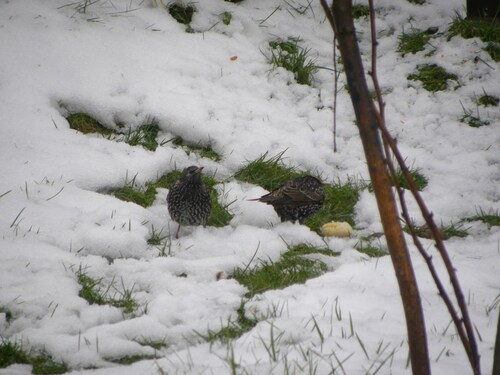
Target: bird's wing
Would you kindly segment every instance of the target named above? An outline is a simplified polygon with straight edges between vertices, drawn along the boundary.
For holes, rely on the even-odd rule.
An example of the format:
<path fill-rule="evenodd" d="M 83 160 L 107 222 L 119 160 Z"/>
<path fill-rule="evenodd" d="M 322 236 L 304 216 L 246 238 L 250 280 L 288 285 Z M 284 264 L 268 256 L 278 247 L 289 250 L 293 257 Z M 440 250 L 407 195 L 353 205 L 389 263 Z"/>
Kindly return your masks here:
<path fill-rule="evenodd" d="M 290 184 L 282 187 L 280 196 L 290 204 L 295 204 L 300 205 L 319 202 L 323 200 L 323 196 L 322 189 L 306 190 L 302 189 L 298 186 L 294 184 Z"/>

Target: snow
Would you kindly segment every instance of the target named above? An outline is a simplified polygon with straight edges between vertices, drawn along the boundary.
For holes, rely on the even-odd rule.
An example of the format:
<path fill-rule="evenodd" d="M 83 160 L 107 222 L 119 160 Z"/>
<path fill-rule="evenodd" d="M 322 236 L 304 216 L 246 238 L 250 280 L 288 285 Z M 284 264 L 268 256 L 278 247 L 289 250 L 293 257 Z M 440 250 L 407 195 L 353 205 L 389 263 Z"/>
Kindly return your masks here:
<path fill-rule="evenodd" d="M 268 41 L 278 38 L 300 37 L 320 66 L 332 68 L 332 34 L 318 1 L 300 15 L 292 7 L 306 6 L 306 1 L 255 0 L 234 4 L 220 0 L 197 1 L 192 34 L 154 2 L 134 0 L 98 1 L 88 5 L 85 13 L 76 11 L 84 2 L 26 0 L 0 2 L 0 248 L 0 337 L 49 354 L 69 365 L 75 374 L 232 373 L 231 362 L 248 374 L 312 373 L 325 374 L 342 365 L 346 374 L 380 373 L 409 374 L 405 321 L 390 257 L 369 258 L 353 249 L 360 236 L 382 230 L 373 193 L 364 190 L 356 207 L 356 230 L 352 239 L 323 238 L 299 224 L 281 223 L 271 207 L 247 200 L 265 194 L 263 188 L 238 181 L 231 176 L 246 163 L 268 152 L 271 156 L 285 150 L 285 162 L 303 169 L 317 171 L 329 182 L 369 178 L 349 96 L 344 89 L 339 93 L 337 120 L 337 154 L 332 151 L 333 72 L 319 69 L 313 87 L 295 84 L 292 74 L 282 69 L 272 70 L 266 59 Z M 438 223 L 452 224 L 481 210 L 500 212 L 500 107 L 478 108 L 491 125 L 473 129 L 458 121 L 465 108 L 476 111 L 475 98 L 484 92 L 500 97 L 500 68 L 481 48 L 485 44 L 478 39 L 436 37 L 425 51 L 403 57 L 395 52 L 402 29 L 437 27 L 442 34 L 456 11 L 463 12 L 465 2 L 429 0 L 423 7 L 403 1 L 377 1 L 378 71 L 386 104 L 387 123 L 409 164 L 419 168 L 430 181 L 423 194 Z M 161 188 L 153 206 L 146 209 L 105 193 L 135 176 L 138 184 L 193 164 L 204 166 L 204 172 L 226 182 L 216 186 L 235 216 L 225 228 L 182 227 L 180 240 L 172 239 L 164 257 L 147 242 L 154 228 L 165 235 L 176 232 L 165 205 L 166 190 Z M 500 283 L 499 228 L 476 222 L 467 224 L 469 236 L 446 241 L 466 297 L 471 317 L 481 338 L 478 342 L 484 374 L 491 372 Z M 200 337 L 233 321 L 247 289 L 228 277 L 235 268 L 258 265 L 261 260 L 277 260 L 288 246 L 303 243 L 325 247 L 342 254 L 328 261 L 329 272 L 304 284 L 256 295 L 245 304 L 248 317 L 257 316 L 260 323 L 231 343 L 207 343 Z M 432 367 L 435 374 L 469 374 L 468 361 L 422 258 L 409 245 L 423 301 Z M 179 136 L 194 144 L 209 145 L 224 158 L 218 163 L 165 143 L 154 152 L 71 130 L 64 116 L 75 111 L 86 112 L 113 129 L 121 122 L 135 128 L 149 118 L 158 119 L 161 140 Z M 80 289 L 75 273 L 80 267 L 103 284 L 132 289 L 140 307 L 129 316 L 117 307 L 92 305 L 77 295 Z M 421 63 L 437 63 L 458 76 L 459 84 L 447 91 L 429 93 L 418 83 L 405 79 Z M 364 62 L 370 62 L 369 20 L 356 21 Z M 112 361 L 137 354 L 156 358 L 120 366 Z M 31 374 L 29 365 L 12 365 L 0 374 Z M 431 243 L 424 240 L 446 284 L 448 279 Z M 224 10 L 233 13 L 230 26 L 217 21 Z M 416 204 L 409 200 L 410 214 L 419 222 Z M 166 344 L 158 350 L 142 344 L 149 341 Z"/>

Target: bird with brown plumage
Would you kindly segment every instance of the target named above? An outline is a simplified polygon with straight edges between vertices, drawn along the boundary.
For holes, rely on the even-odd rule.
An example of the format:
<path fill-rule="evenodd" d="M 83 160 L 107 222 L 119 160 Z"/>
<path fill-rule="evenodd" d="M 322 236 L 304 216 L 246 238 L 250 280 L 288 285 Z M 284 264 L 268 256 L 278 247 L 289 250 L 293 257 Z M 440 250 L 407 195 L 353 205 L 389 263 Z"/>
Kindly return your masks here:
<path fill-rule="evenodd" d="M 291 180 L 283 184 L 271 192 L 259 198 L 249 200 L 265 203 L 273 206 L 274 209 L 282 221 L 299 221 L 300 224 L 303 224 L 305 219 L 312 215 L 322 207 L 325 196 L 323 184 L 320 180 L 310 175 L 306 175 Z"/>

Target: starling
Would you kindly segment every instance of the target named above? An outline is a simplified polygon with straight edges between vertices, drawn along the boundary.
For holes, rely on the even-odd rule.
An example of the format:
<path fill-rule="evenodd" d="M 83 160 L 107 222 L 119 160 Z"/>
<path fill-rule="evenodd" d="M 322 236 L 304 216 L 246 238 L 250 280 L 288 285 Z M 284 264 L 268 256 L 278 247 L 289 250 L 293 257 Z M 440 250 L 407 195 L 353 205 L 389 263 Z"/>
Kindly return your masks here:
<path fill-rule="evenodd" d="M 167 198 L 168 208 L 171 218 L 179 224 L 176 233 L 176 238 L 178 238 L 179 230 L 181 225 L 204 225 L 209 217 L 211 212 L 211 199 L 208 191 L 201 178 L 201 172 L 203 167 L 190 166 L 183 170 L 180 180 L 171 187 L 168 193 Z"/>
<path fill-rule="evenodd" d="M 251 199 L 272 205 L 274 209 L 282 221 L 299 221 L 302 225 L 306 218 L 314 214 L 323 205 L 324 199 L 324 191 L 323 184 L 317 178 L 307 175 L 289 181 L 280 186 L 276 189 L 260 198 Z"/>

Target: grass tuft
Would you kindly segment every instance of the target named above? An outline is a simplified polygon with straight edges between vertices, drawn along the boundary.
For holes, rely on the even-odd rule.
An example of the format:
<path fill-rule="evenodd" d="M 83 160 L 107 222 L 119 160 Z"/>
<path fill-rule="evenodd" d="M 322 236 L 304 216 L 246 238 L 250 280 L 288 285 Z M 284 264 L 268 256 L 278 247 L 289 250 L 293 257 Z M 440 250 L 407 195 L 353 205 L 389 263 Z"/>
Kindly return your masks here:
<path fill-rule="evenodd" d="M 474 216 L 465 219 L 465 221 L 469 222 L 476 221 L 480 221 L 490 226 L 500 226 L 500 213 L 491 211 L 487 213 L 480 209 L 478 213 Z"/>
<path fill-rule="evenodd" d="M 297 83 L 312 86 L 313 76 L 318 68 L 314 63 L 314 60 L 309 58 L 310 49 L 298 46 L 299 40 L 294 38 L 289 38 L 288 40 L 284 41 L 280 39 L 272 41 L 269 44 L 271 54 L 270 63 L 276 68 L 281 67 L 293 73 Z"/>
<path fill-rule="evenodd" d="M 306 173 L 302 172 L 298 172 L 295 168 L 286 166 L 283 162 L 283 156 L 285 152 L 284 151 L 274 156 L 268 158 L 268 154 L 267 152 L 255 160 L 250 162 L 235 174 L 235 178 L 241 181 L 258 185 L 269 191 L 272 191 L 282 184 L 289 180 L 305 175 Z"/>
<path fill-rule="evenodd" d="M 196 10 L 194 6 L 190 4 L 184 5 L 178 2 L 173 2 L 168 7 L 169 14 L 178 22 L 185 25 L 189 25 Z"/>
<path fill-rule="evenodd" d="M 131 146 L 135 146 L 139 145 L 151 151 L 155 151 L 158 146 L 158 143 L 156 139 L 160 129 L 157 120 L 148 121 L 134 130 L 131 129 L 125 134 L 105 127 L 96 120 L 87 114 L 83 113 L 75 113 L 68 116 L 67 119 L 71 128 L 86 134 L 94 133 L 99 134 L 109 139 L 113 139 L 119 141 L 123 141 Z M 121 133 L 120 137 L 116 136 Z"/>
<path fill-rule="evenodd" d="M 129 355 L 124 357 L 116 358 L 105 358 L 107 361 L 118 364 L 125 365 L 129 365 L 142 360 L 146 360 L 155 359 L 155 356 L 151 355 Z"/>
<path fill-rule="evenodd" d="M 205 146 L 198 144 L 189 144 L 185 142 L 183 138 L 178 136 L 171 140 L 174 145 L 182 147 L 187 150 L 188 156 L 190 152 L 194 152 L 202 157 L 211 159 L 217 162 L 221 160 L 221 156 L 212 149 L 211 145 Z"/>
<path fill-rule="evenodd" d="M 225 11 L 220 15 L 220 19 L 221 19 L 224 25 L 228 26 L 230 23 L 232 19 L 232 14 L 229 12 Z"/>
<path fill-rule="evenodd" d="M 159 231 L 157 231 L 152 225 L 151 234 L 151 235 L 147 242 L 149 245 L 158 246 L 168 237 L 166 236 L 162 236 L 163 229 Z"/>
<path fill-rule="evenodd" d="M 500 43 L 496 42 L 488 42 L 486 48 L 485 46 L 485 51 L 490 55 L 495 62 L 496 62 L 500 61 Z"/>
<path fill-rule="evenodd" d="M 221 205 L 219 201 L 219 195 L 214 186 L 218 183 L 212 176 L 204 175 L 203 174 L 202 179 L 210 193 L 211 199 L 211 214 L 207 222 L 208 226 L 218 227 L 222 227 L 228 225 L 234 215 L 233 215 L 228 211 L 228 207 L 234 202 L 225 205 Z"/>
<path fill-rule="evenodd" d="M 384 256 L 389 255 L 388 251 L 380 247 L 371 245 L 372 244 L 364 245 L 361 241 L 361 244 L 355 249 L 359 251 L 359 252 L 367 255 L 371 258 L 379 258 Z"/>
<path fill-rule="evenodd" d="M 362 17 L 368 18 L 367 17 L 370 15 L 370 11 L 368 6 L 364 5 L 353 5 L 352 8 L 352 16 L 354 19 L 358 19 Z"/>
<path fill-rule="evenodd" d="M 139 145 L 151 151 L 155 151 L 158 146 L 157 137 L 160 129 L 157 121 L 153 120 L 140 126 L 136 130 L 131 130 L 126 134 L 124 136 L 124 141 L 128 144 L 132 146 Z"/>
<path fill-rule="evenodd" d="M 303 244 L 296 246 L 288 249 L 286 256 L 300 256 L 314 254 L 321 254 L 327 256 L 336 256 L 340 255 L 340 252 L 335 252 L 329 249 L 323 249 L 315 247 L 313 247 Z"/>
<path fill-rule="evenodd" d="M 146 188 L 144 189 L 138 186 L 135 181 L 136 179 L 136 175 L 132 180 L 126 181 L 124 186 L 113 191 L 113 195 L 117 198 L 121 200 L 134 203 L 139 205 L 143 207 L 148 207 L 152 205 L 156 197 L 156 187 L 157 187 L 155 183 L 146 183 Z"/>
<path fill-rule="evenodd" d="M 485 92 L 484 95 L 480 96 L 476 101 L 476 104 L 479 105 L 486 107 L 491 106 L 498 106 L 500 100 L 499 98 L 495 96 L 489 95 Z"/>
<path fill-rule="evenodd" d="M 451 223 L 450 225 L 446 226 L 441 225 L 438 229 L 443 239 L 446 240 L 452 237 L 456 237 L 463 238 L 467 236 L 468 234 L 467 230 L 463 228 L 463 224 L 455 224 Z M 412 226 L 415 233 L 418 237 L 429 239 L 434 238 L 430 229 L 426 224 L 417 227 L 414 223 L 409 224 Z M 410 233 L 410 229 L 406 224 L 403 229 L 405 232 Z"/>
<path fill-rule="evenodd" d="M 220 341 L 224 343 L 227 343 L 232 340 L 239 338 L 240 336 L 254 328 L 258 322 L 255 318 L 248 318 L 245 314 L 245 303 L 243 300 L 236 312 L 237 314 L 236 320 L 228 320 L 227 324 L 218 331 L 208 330 L 207 334 L 202 334 L 198 333 L 198 335 L 208 342 Z"/>
<path fill-rule="evenodd" d="M 417 81 L 421 81 L 424 88 L 425 89 L 431 92 L 435 92 L 445 90 L 448 88 L 448 80 L 453 80 L 458 82 L 458 77 L 454 74 L 449 73 L 441 67 L 435 64 L 425 64 L 417 66 L 417 72 L 409 75 L 408 78 L 410 80 Z"/>
<path fill-rule="evenodd" d="M 104 288 L 102 284 L 102 279 L 94 279 L 88 276 L 86 269 L 80 265 L 79 269 L 76 272 L 77 280 L 81 287 L 79 294 L 79 296 L 86 300 L 91 304 L 103 305 L 108 304 L 123 309 L 124 313 L 129 314 L 136 310 L 139 306 L 133 297 L 133 288 L 126 288 L 122 281 L 121 289 L 118 289 L 115 285 L 115 280 L 113 279 L 108 287 Z M 114 294 L 111 297 L 110 294 L 113 289 Z"/>
<path fill-rule="evenodd" d="M 96 120 L 89 115 L 84 113 L 75 113 L 71 114 L 66 118 L 69 123 L 71 129 L 74 129 L 84 134 L 95 133 L 100 134 L 104 136 L 110 136 L 116 133 L 112 129 L 107 128 L 101 124 Z"/>
<path fill-rule="evenodd" d="M 397 52 L 399 52 L 403 55 L 410 53 L 414 54 L 420 51 L 424 50 L 426 44 L 428 43 L 432 36 L 426 31 L 413 31 L 409 33 L 404 32 L 398 37 L 399 41 Z"/>
<path fill-rule="evenodd" d="M 459 121 L 464 123 L 474 128 L 478 128 L 480 127 L 489 125 L 491 123 L 487 120 L 484 120 L 480 117 L 479 112 L 479 110 L 477 110 L 477 115 L 474 115 L 472 111 L 467 109 L 463 107 L 464 114 L 460 117 Z"/>
<path fill-rule="evenodd" d="M 161 339 L 161 340 L 149 338 L 145 338 L 143 337 L 139 339 L 135 339 L 134 341 L 143 346 L 148 346 L 156 350 L 160 350 L 169 346 L 166 339 Z"/>
<path fill-rule="evenodd" d="M 456 224 L 452 223 L 450 225 L 446 226 L 441 226 L 441 228 L 440 229 L 444 239 L 448 239 L 452 237 L 464 238 L 468 236 L 467 228 L 463 228 L 463 223 Z"/>
<path fill-rule="evenodd" d="M 488 44 L 485 49 L 495 61 L 500 61 L 500 25 L 495 18 L 491 21 L 483 19 L 464 18 L 459 14 L 457 13 L 450 25 L 448 32 L 448 40 L 454 36 L 459 35 L 466 39 L 477 37 Z"/>
<path fill-rule="evenodd" d="M 39 355 L 31 357 L 30 362 L 33 366 L 32 373 L 35 374 L 41 374 L 45 375 L 54 374 L 62 374 L 68 372 L 69 368 L 67 364 L 63 362 L 58 362 L 53 359 L 49 354 L 43 352 Z"/>
<path fill-rule="evenodd" d="M 293 284 L 304 283 L 309 279 L 319 276 L 327 271 L 327 267 L 322 261 L 305 258 L 303 255 L 306 251 L 303 247 L 300 251 L 292 249 L 283 254 L 278 262 L 266 261 L 261 261 L 259 265 L 251 269 L 236 269 L 231 277 L 236 279 L 239 283 L 247 287 L 249 291 L 245 296 L 250 298 L 257 294 L 259 294 L 271 289 L 281 289 Z M 318 249 L 312 248 L 316 250 L 312 250 L 307 254 L 320 253 Z M 326 251 L 333 255 L 331 251 Z"/>
<path fill-rule="evenodd" d="M 3 340 L 0 344 L 0 368 L 4 368 L 16 363 L 23 364 L 30 364 L 30 359 L 28 354 L 22 350 L 21 346 L 17 343 Z"/>
<path fill-rule="evenodd" d="M 10 322 L 14 317 L 12 312 L 6 308 L 0 306 L 0 313 L 4 313 L 5 315 L 5 319 L 7 323 L 11 323 Z"/>
<path fill-rule="evenodd" d="M 416 186 L 418 191 L 422 191 L 427 185 L 428 181 L 427 177 L 423 174 L 419 168 L 410 168 L 409 171 L 410 175 L 411 175 Z M 409 185 L 403 175 L 402 171 L 398 168 L 397 171 L 397 178 L 399 186 L 404 189 L 408 189 L 409 191 Z"/>
<path fill-rule="evenodd" d="M 3 340 L 0 344 L 0 368 L 4 368 L 14 364 L 28 364 L 32 365 L 32 374 L 62 374 L 69 371 L 68 365 L 63 362 L 57 362 L 47 353 L 43 352 L 35 354 L 24 351 L 19 344 Z"/>

